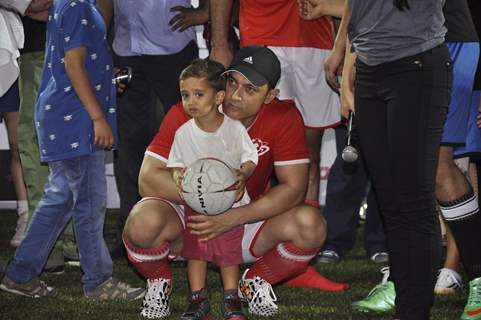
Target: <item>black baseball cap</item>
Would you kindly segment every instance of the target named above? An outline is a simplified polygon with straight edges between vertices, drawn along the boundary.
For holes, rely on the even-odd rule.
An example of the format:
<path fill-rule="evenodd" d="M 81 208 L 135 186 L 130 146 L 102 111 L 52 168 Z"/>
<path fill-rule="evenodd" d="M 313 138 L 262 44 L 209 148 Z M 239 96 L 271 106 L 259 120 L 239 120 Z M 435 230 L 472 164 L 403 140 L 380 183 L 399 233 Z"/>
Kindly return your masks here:
<path fill-rule="evenodd" d="M 263 46 L 247 46 L 239 49 L 233 58 L 231 64 L 224 73 L 235 71 L 241 73 L 251 84 L 257 87 L 262 86 L 267 83 L 273 88 L 276 86 L 281 74 L 281 66 L 279 60 L 272 50 Z"/>

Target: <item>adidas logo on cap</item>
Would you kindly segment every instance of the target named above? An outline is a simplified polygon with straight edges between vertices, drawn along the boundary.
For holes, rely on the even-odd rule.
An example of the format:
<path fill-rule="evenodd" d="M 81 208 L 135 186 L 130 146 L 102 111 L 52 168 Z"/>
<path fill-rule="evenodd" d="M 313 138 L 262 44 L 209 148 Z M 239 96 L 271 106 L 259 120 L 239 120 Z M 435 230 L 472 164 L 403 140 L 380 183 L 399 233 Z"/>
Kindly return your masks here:
<path fill-rule="evenodd" d="M 253 64 L 253 60 L 252 56 L 250 56 L 245 58 L 244 57 L 243 61 L 248 63 Z"/>

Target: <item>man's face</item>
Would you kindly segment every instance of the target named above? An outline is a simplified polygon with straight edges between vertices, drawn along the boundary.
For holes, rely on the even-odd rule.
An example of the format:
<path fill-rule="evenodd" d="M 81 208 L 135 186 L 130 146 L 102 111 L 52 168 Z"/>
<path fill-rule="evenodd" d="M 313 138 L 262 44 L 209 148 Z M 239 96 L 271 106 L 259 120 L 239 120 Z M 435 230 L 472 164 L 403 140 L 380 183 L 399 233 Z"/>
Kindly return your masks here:
<path fill-rule="evenodd" d="M 269 103 L 272 99 L 269 98 L 269 89 L 267 84 L 257 87 L 251 84 L 243 75 L 238 72 L 232 71 L 227 76 L 226 93 L 223 105 L 223 112 L 232 118 L 240 121 L 247 127 L 251 125 L 255 119 L 257 114 L 264 103 Z"/>

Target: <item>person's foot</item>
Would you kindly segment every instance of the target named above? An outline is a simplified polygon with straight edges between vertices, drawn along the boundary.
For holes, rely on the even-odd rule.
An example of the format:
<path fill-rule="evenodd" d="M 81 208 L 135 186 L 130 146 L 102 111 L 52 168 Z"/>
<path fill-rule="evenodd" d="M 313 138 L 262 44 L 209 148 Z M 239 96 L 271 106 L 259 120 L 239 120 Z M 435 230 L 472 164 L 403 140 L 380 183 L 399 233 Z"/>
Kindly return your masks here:
<path fill-rule="evenodd" d="M 336 251 L 332 250 L 323 250 L 315 257 L 314 258 L 314 263 L 334 263 L 339 262 L 340 258 L 339 254 Z"/>
<path fill-rule="evenodd" d="M 389 255 L 387 252 L 381 251 L 382 252 L 377 252 L 372 255 L 371 254 L 370 260 L 375 263 L 382 264 L 380 263 L 385 263 L 389 262 Z"/>
<path fill-rule="evenodd" d="M 15 294 L 32 298 L 53 297 L 57 295 L 57 291 L 55 288 L 47 286 L 43 281 L 41 281 L 36 277 L 26 283 L 22 284 L 17 283 L 12 280 L 6 276 L 4 276 L 0 284 L 0 290 Z"/>
<path fill-rule="evenodd" d="M 387 281 L 379 284 L 374 287 L 369 293 L 366 298 L 358 301 L 353 302 L 351 306 L 353 310 L 363 312 L 371 312 L 384 313 L 389 311 L 394 308 L 395 295 L 394 283 L 391 281 Z"/>
<path fill-rule="evenodd" d="M 142 316 L 151 319 L 160 319 L 167 318 L 170 314 L 170 305 L 169 300 L 172 288 L 172 279 L 158 278 L 160 279 L 147 279 L 147 291 L 144 298 L 143 303 L 143 307 L 141 313 Z"/>
<path fill-rule="evenodd" d="M 26 212 L 19 213 L 17 221 L 16 230 L 15 235 L 11 238 L 10 242 L 10 246 L 15 248 L 19 246 L 23 240 L 25 236 L 25 234 L 28 224 L 28 211 L 24 211 Z"/>
<path fill-rule="evenodd" d="M 462 280 L 461 276 L 455 271 L 451 269 L 447 268 L 441 268 L 439 272 L 435 286 L 434 291 L 437 294 L 453 294 L 457 291 L 463 287 Z"/>
<path fill-rule="evenodd" d="M 481 277 L 474 279 L 469 282 L 469 295 L 467 303 L 465 307 L 462 315 L 460 319 L 463 320 L 477 320 L 481 319 Z"/>
<path fill-rule="evenodd" d="M 221 306 L 221 310 L 224 320 L 245 320 L 247 319 L 244 314 L 242 308 L 242 302 L 240 298 L 236 292 L 225 292 L 223 301 Z"/>
<path fill-rule="evenodd" d="M 95 288 L 93 291 L 84 293 L 87 298 L 98 300 L 123 300 L 132 301 L 140 299 L 145 296 L 145 288 L 134 288 L 127 284 L 117 279 L 111 277 L 107 280 Z"/>
<path fill-rule="evenodd" d="M 202 290 L 199 291 L 193 292 L 189 300 L 189 304 L 185 312 L 181 316 L 180 320 L 210 320 L 210 311 L 211 309 L 209 301 Z"/>
<path fill-rule="evenodd" d="M 309 266 L 305 272 L 287 281 L 286 285 L 290 287 L 305 288 L 314 288 L 325 291 L 343 291 L 348 289 L 349 285 L 345 283 L 339 283 L 332 281 L 327 278 L 323 276 L 313 267 Z"/>
<path fill-rule="evenodd" d="M 238 295 L 247 302 L 249 311 L 250 313 L 261 316 L 272 316 L 276 315 L 278 311 L 278 307 L 276 304 L 277 299 L 270 283 L 263 279 L 257 276 L 253 278 L 246 278 L 246 275 L 250 269 L 246 269 L 239 282 Z"/>

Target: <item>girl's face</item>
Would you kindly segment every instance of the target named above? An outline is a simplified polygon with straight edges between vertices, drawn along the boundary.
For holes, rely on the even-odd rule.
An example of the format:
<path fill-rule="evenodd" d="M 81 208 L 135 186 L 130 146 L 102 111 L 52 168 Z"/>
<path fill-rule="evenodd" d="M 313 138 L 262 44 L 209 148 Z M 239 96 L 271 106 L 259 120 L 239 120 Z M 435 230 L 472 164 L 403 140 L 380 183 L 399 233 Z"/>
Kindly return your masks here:
<path fill-rule="evenodd" d="M 218 107 L 222 103 L 225 91 L 217 91 L 212 87 L 209 84 L 206 78 L 199 78 L 191 77 L 180 81 L 180 90 L 184 111 L 192 117 L 195 118 L 201 118 L 216 112 Z"/>

